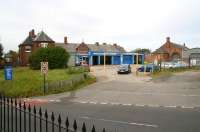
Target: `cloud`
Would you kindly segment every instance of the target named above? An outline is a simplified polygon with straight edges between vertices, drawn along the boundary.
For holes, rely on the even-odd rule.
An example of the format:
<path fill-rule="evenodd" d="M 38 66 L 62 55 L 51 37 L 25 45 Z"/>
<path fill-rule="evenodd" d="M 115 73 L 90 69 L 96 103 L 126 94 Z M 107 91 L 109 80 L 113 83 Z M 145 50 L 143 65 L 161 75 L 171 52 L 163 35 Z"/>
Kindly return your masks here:
<path fill-rule="evenodd" d="M 45 1 L 37 0 L 13 0 L 11 1 L 2 1 L 0 7 L 0 14 L 1 18 L 0 25 L 0 35 L 3 43 L 6 50 L 12 49 L 17 51 L 17 47 L 21 41 L 22 42 L 30 30 L 34 28 L 38 31 L 43 30 L 56 41 L 63 41 L 63 36 L 68 36 L 70 42 L 80 42 L 83 38 L 87 43 L 92 43 L 97 41 L 100 42 L 118 43 L 123 46 L 128 50 L 140 47 L 144 47 L 154 49 L 159 47 L 165 40 L 166 36 L 171 36 L 174 41 L 179 43 L 188 42 L 190 46 L 196 46 L 200 40 L 199 35 L 200 31 L 199 24 L 200 20 L 198 8 L 200 4 L 199 0 L 123 0 L 72 0 L 61 0 L 57 1 L 53 0 L 43 0 Z"/>

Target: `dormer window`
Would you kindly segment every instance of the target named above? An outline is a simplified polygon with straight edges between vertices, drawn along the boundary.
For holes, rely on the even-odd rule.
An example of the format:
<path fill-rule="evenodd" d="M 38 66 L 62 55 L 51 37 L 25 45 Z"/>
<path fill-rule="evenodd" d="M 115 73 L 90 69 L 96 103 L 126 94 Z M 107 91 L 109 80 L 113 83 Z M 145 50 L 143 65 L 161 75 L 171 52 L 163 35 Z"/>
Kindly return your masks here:
<path fill-rule="evenodd" d="M 49 43 L 41 43 L 41 47 L 46 48 L 47 48 L 48 44 Z"/>
<path fill-rule="evenodd" d="M 31 51 L 31 46 L 25 46 L 25 52 L 30 53 Z"/>

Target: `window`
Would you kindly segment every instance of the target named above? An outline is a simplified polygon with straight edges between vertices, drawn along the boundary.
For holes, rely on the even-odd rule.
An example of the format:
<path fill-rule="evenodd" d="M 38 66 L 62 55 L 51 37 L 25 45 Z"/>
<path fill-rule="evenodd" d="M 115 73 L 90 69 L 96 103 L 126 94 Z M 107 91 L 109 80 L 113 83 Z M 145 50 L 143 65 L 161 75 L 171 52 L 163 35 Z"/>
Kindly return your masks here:
<path fill-rule="evenodd" d="M 25 52 L 29 53 L 30 51 L 31 53 L 31 46 L 25 46 Z"/>
<path fill-rule="evenodd" d="M 41 43 L 41 47 L 46 48 L 47 48 L 48 44 L 49 43 Z"/>

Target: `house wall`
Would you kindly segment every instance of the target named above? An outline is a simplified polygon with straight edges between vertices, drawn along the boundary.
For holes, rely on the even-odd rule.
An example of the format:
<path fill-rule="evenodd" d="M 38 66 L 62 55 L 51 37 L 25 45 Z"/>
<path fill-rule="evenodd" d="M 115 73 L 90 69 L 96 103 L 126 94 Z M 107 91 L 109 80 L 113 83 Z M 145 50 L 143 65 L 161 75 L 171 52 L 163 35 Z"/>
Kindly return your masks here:
<path fill-rule="evenodd" d="M 200 48 L 194 48 L 192 49 L 184 50 L 183 53 L 183 60 L 184 62 L 193 66 L 194 65 L 200 65 Z"/>
<path fill-rule="evenodd" d="M 28 63 L 29 57 L 30 55 L 35 52 L 39 49 L 41 48 L 41 42 L 35 42 L 31 45 L 26 44 L 28 45 L 20 45 L 19 48 L 19 57 L 20 65 L 23 66 L 27 66 L 29 62 Z M 31 52 L 26 52 L 26 46 L 30 46 L 31 48 Z M 54 47 L 55 46 L 54 43 L 48 43 L 48 47 Z"/>
<path fill-rule="evenodd" d="M 24 47 L 29 46 L 31 45 L 22 45 L 20 46 L 19 47 L 19 57 L 20 65 L 23 66 L 27 66 L 28 64 L 28 60 L 31 53 L 32 52 L 26 52 L 26 48 Z"/>

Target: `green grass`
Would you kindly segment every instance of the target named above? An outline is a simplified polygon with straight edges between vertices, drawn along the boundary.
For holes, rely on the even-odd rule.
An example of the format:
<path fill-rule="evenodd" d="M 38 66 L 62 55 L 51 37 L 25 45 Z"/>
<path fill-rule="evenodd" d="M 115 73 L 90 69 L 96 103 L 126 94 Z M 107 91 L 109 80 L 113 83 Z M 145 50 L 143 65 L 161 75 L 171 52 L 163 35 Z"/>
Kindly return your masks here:
<path fill-rule="evenodd" d="M 65 86 L 58 89 L 51 89 L 47 94 L 55 93 L 59 93 L 68 91 L 72 91 L 77 90 L 86 86 L 95 82 L 96 82 L 96 78 L 92 76 L 88 76 L 86 79 L 81 81 L 77 83 L 72 86 Z"/>
<path fill-rule="evenodd" d="M 40 70 L 32 70 L 28 68 L 21 67 L 19 68 L 13 68 L 13 80 L 11 81 L 5 81 L 4 78 L 4 71 L 2 70 L 0 70 L 0 92 L 6 95 L 6 96 L 17 97 L 27 97 L 32 96 L 43 95 L 43 91 L 41 87 L 43 84 L 43 77 L 40 72 Z M 62 80 L 67 80 L 75 76 L 75 74 L 81 74 L 82 72 L 82 71 L 71 74 L 70 75 L 66 69 L 58 69 L 54 70 L 49 70 L 47 77 L 46 76 L 47 82 L 52 82 Z M 87 82 L 82 82 L 78 83 L 77 86 L 75 86 L 71 88 L 61 88 L 61 90 L 55 90 L 57 91 L 51 90 L 53 91 L 48 92 L 48 94 L 61 92 L 75 89 L 82 85 L 82 83 L 84 84 L 88 84 L 90 81 L 91 80 L 95 80 L 92 78 L 88 78 L 88 80 L 86 79 L 85 81 Z"/>
<path fill-rule="evenodd" d="M 200 66 L 194 66 L 196 67 L 192 67 L 188 68 L 190 67 L 181 68 L 177 68 L 165 69 L 160 70 L 162 71 L 157 71 L 152 74 L 151 77 L 154 79 L 162 77 L 167 77 L 171 76 L 175 73 L 178 73 L 188 71 L 200 71 Z"/>

